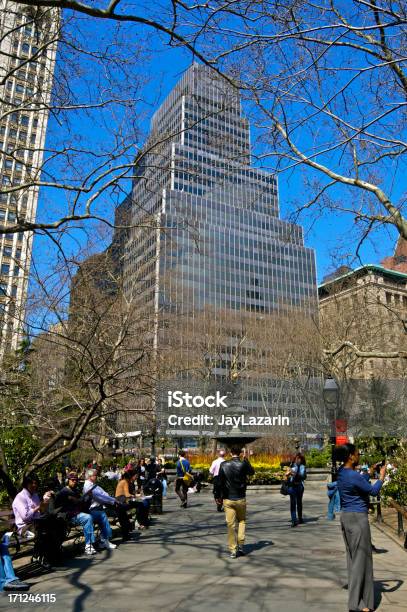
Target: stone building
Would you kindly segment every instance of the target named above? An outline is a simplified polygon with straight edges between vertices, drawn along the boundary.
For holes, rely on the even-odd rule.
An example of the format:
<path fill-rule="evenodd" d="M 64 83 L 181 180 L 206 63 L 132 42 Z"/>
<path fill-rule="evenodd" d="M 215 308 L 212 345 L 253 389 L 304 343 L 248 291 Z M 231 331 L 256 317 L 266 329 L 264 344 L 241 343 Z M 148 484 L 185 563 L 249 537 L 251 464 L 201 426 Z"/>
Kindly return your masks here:
<path fill-rule="evenodd" d="M 407 371 L 407 273 L 377 265 L 367 265 L 328 280 L 319 286 L 320 327 L 323 345 L 332 373 L 340 383 L 342 407 L 350 420 L 361 425 L 364 417 L 381 432 L 396 433 L 404 420 L 407 395 L 406 383 Z M 363 433 L 373 433 L 364 423 Z"/>
<path fill-rule="evenodd" d="M 381 354 L 407 351 L 407 274 L 375 265 L 366 265 L 319 285 L 319 301 L 321 330 L 325 348 L 331 350 L 338 348 L 342 342 L 352 342 L 360 351 Z M 404 377 L 407 372 L 407 361 L 404 357 L 390 358 L 383 356 L 365 358 L 356 354 L 352 358 L 352 351 L 345 350 L 341 366 L 347 369 L 347 376 L 352 378 L 367 379 L 373 376 L 385 377 L 389 379 Z"/>

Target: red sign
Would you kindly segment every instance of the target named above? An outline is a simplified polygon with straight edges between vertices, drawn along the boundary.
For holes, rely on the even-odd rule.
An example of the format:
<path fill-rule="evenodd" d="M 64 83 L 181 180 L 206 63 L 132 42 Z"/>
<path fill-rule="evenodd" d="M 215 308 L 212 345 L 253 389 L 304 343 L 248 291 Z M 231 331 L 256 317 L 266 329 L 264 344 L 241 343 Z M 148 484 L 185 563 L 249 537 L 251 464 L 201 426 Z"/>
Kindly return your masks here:
<path fill-rule="evenodd" d="M 349 441 L 347 434 L 347 421 L 344 419 L 336 419 L 335 422 L 336 440 L 336 444 L 338 445 L 342 445 L 348 443 Z"/>

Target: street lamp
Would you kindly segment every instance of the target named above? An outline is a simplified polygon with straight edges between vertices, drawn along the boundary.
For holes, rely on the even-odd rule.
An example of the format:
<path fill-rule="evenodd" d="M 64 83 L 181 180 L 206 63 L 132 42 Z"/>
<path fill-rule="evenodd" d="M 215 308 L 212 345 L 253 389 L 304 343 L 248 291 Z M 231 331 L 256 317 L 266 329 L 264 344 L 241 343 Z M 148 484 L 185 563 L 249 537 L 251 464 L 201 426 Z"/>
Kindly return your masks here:
<path fill-rule="evenodd" d="M 331 417 L 331 434 L 330 438 L 331 448 L 331 478 L 332 482 L 336 481 L 337 477 L 335 454 L 336 434 L 336 420 L 339 409 L 340 395 L 340 390 L 336 380 L 330 377 L 325 379 L 323 391 L 323 398 L 325 406 Z"/>

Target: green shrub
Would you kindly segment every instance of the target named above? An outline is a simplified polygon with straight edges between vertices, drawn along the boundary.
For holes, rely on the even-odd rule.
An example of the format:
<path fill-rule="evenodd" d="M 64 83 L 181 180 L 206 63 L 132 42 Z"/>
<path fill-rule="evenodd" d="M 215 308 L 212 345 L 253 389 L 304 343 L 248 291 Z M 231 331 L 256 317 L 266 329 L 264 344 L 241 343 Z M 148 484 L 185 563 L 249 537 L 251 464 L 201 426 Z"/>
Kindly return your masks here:
<path fill-rule="evenodd" d="M 381 498 L 385 503 L 392 499 L 402 506 L 407 507 L 407 443 L 401 444 L 394 454 L 392 461 L 397 467 L 397 471 L 389 475 L 390 477 L 390 481 L 384 484 L 381 491 Z"/>
<path fill-rule="evenodd" d="M 331 446 L 327 446 L 322 449 L 310 449 L 305 455 L 306 460 L 306 464 L 308 468 L 324 468 L 331 463 L 331 452 L 332 454 Z"/>
<path fill-rule="evenodd" d="M 264 485 L 279 484 L 284 476 L 284 470 L 279 470 L 275 468 L 269 469 L 264 468 L 256 470 L 254 475 L 249 478 L 249 485 Z"/>
<path fill-rule="evenodd" d="M 102 476 L 97 479 L 97 484 L 104 489 L 107 493 L 113 497 L 115 496 L 115 492 L 118 480 L 114 479 L 110 479 L 106 477 Z"/>

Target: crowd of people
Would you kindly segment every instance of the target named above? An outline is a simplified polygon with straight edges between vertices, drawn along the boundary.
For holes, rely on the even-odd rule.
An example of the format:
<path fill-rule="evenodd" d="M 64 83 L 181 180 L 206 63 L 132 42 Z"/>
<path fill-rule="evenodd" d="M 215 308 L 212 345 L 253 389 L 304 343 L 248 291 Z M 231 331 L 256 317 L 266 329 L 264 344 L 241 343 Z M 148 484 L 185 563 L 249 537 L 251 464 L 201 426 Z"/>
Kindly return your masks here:
<path fill-rule="evenodd" d="M 58 478 L 53 489 L 48 489 L 40 498 L 38 478 L 28 475 L 12 504 L 16 529 L 21 538 L 35 539 L 34 555 L 45 568 L 49 568 L 59 555 L 64 540 L 70 527 L 77 526 L 83 530 L 86 555 L 93 556 L 97 551 L 94 545 L 96 539 L 95 526 L 99 527 L 98 549 L 115 550 L 109 516 L 113 517 L 120 523 L 122 541 L 130 539 L 135 528 L 148 529 L 151 509 L 162 510 L 162 499 L 167 493 L 168 477 L 162 461 L 153 457 L 128 464 L 122 471 L 112 466 L 103 475 L 116 483 L 113 497 L 98 484 L 99 469 L 95 462 L 86 468 L 80 478 L 77 471 L 67 468 L 64 483 Z M 337 449 L 337 459 L 340 463 L 336 481 L 328 485 L 329 504 L 328 519 L 333 517 L 332 505 L 341 512 L 341 527 L 347 555 L 349 603 L 349 610 L 368 612 L 374 609 L 372 548 L 368 514 L 371 495 L 376 497 L 394 465 L 379 464 L 372 469 L 365 465 L 360 465 L 360 454 L 354 445 L 347 444 Z M 230 447 L 231 458 L 226 459 L 226 452 L 222 448 L 209 469 L 213 482 L 213 494 L 217 511 L 225 513 L 229 554 L 231 558 L 245 556 L 246 490 L 248 479 L 255 472 L 245 451 L 238 444 Z M 305 457 L 298 452 L 287 467 L 281 492 L 290 497 L 290 515 L 292 528 L 304 523 L 302 502 L 307 474 Z M 174 488 L 183 509 L 188 508 L 188 491 L 199 491 L 202 479 L 199 474 L 194 473 L 185 452 L 181 451 L 177 460 Z M 16 578 L 8 551 L 7 534 L 1 542 L 0 586 L 9 591 L 26 590 L 29 586 Z M 377 479 L 373 485 L 371 478 Z"/>
<path fill-rule="evenodd" d="M 102 549 L 115 550 L 118 546 L 112 542 L 112 530 L 109 518 L 119 522 L 123 542 L 131 540 L 136 530 L 149 529 L 152 512 L 162 513 L 162 499 L 167 493 L 167 474 L 161 458 L 150 457 L 127 465 L 121 470 L 113 465 L 103 474 L 95 459 L 80 472 L 67 466 L 64 473 L 58 473 L 50 482 L 45 484 L 45 491 L 40 495 L 40 481 L 35 475 L 25 476 L 21 489 L 12 502 L 12 509 L 14 517 L 14 533 L 6 530 L 0 540 L 0 591 L 17 592 L 28 590 L 29 585 L 16 577 L 9 552 L 10 537 L 16 534 L 20 542 L 33 540 L 33 557 L 46 571 L 61 559 L 62 545 L 73 526 L 82 530 L 85 543 L 84 554 L 91 557 Z M 97 480 L 101 475 L 116 483 L 114 496 L 105 491 Z M 99 528 L 99 538 L 95 531 Z M 94 547 L 97 538 L 97 549 Z"/>

